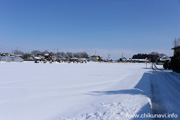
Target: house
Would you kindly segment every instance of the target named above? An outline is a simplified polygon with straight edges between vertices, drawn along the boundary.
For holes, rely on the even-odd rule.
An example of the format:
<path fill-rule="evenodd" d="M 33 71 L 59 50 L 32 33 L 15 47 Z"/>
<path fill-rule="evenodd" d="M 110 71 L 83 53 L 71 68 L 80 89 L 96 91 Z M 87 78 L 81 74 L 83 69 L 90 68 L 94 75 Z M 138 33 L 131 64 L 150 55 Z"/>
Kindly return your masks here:
<path fill-rule="evenodd" d="M 0 61 L 5 62 L 12 62 L 13 61 L 11 57 L 9 56 L 0 56 Z"/>
<path fill-rule="evenodd" d="M 96 55 L 92 56 L 91 55 L 90 59 L 95 62 L 99 61 L 103 61 L 103 58 L 99 56 L 94 56 Z"/>
<path fill-rule="evenodd" d="M 41 58 L 39 57 L 34 57 L 34 60 L 39 60 L 40 62 Z"/>
<path fill-rule="evenodd" d="M 127 58 L 123 57 L 122 57 L 117 61 L 122 62 L 127 62 Z"/>
<path fill-rule="evenodd" d="M 170 61 L 171 60 L 168 56 L 164 55 L 165 56 L 159 57 L 157 59 L 156 64 L 159 65 L 163 65 L 166 61 Z"/>
<path fill-rule="evenodd" d="M 174 56 L 178 51 L 180 54 L 180 46 L 177 46 L 171 49 L 174 50 Z"/>
<path fill-rule="evenodd" d="M 70 61 L 73 62 L 77 62 L 78 60 L 78 58 L 74 57 L 70 58 Z"/>
<path fill-rule="evenodd" d="M 49 58 L 49 54 L 47 53 L 44 54 L 45 59 L 48 59 Z"/>
<path fill-rule="evenodd" d="M 36 58 L 37 57 L 41 58 L 39 59 L 44 59 L 45 58 L 43 54 L 37 54 Z"/>
<path fill-rule="evenodd" d="M 93 61 L 98 61 L 99 59 L 99 57 L 97 56 L 92 56 L 89 58 Z"/>
<path fill-rule="evenodd" d="M 11 56 L 11 57 L 14 63 L 15 62 L 23 62 L 24 61 L 21 57 L 17 56 Z"/>
<path fill-rule="evenodd" d="M 87 59 L 85 58 L 78 58 L 78 62 L 82 63 L 86 63 L 87 61 Z"/>
<path fill-rule="evenodd" d="M 167 56 L 162 56 L 164 57 L 160 57 L 159 60 L 164 62 L 168 60 L 169 60 L 171 59 Z"/>
<path fill-rule="evenodd" d="M 149 62 L 149 60 L 147 59 L 131 59 L 131 62 L 135 62 L 142 63 Z"/>
<path fill-rule="evenodd" d="M 0 56 L 0 61 L 5 62 L 23 62 L 24 61 L 21 57 L 15 56 Z"/>

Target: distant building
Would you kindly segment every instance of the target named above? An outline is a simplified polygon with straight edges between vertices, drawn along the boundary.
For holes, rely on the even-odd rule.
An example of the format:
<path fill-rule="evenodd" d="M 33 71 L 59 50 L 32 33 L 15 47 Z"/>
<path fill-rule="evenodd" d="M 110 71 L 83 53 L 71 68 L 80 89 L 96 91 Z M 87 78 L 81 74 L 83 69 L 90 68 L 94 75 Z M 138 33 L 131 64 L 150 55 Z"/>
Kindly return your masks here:
<path fill-rule="evenodd" d="M 126 57 L 122 57 L 121 59 L 120 57 L 120 61 L 125 62 L 127 62 L 127 58 Z"/>
<path fill-rule="evenodd" d="M 131 59 L 131 62 L 135 62 L 142 63 L 149 62 L 149 60 L 147 59 Z"/>
<path fill-rule="evenodd" d="M 39 59 L 44 59 L 45 58 L 43 54 L 37 54 L 36 58 L 37 57 L 41 58 Z"/>
<path fill-rule="evenodd" d="M 78 62 L 82 63 L 86 63 L 87 61 L 87 59 L 85 58 L 78 58 Z"/>
<path fill-rule="evenodd" d="M 167 56 L 164 56 L 162 57 L 157 58 L 161 61 L 165 62 L 166 61 L 171 59 Z"/>
<path fill-rule="evenodd" d="M 158 57 L 156 63 L 158 65 L 162 65 L 167 61 L 172 60 L 167 56 L 161 56 L 163 57 Z"/>
<path fill-rule="evenodd" d="M 174 51 L 174 56 L 178 51 L 180 54 L 180 46 L 178 46 L 171 49 L 175 50 Z"/>
<path fill-rule="evenodd" d="M 11 57 L 9 56 L 0 56 L 0 61 L 5 62 L 12 62 L 13 61 Z"/>
<path fill-rule="evenodd" d="M 91 55 L 90 59 L 95 62 L 102 61 L 103 61 L 103 58 L 99 56 L 94 56 L 96 55 L 92 56 Z"/>
<path fill-rule="evenodd" d="M 41 58 L 39 57 L 34 57 L 34 60 L 41 60 Z"/>
<path fill-rule="evenodd" d="M 23 62 L 24 61 L 21 57 L 17 56 L 11 56 L 13 62 Z"/>
<path fill-rule="evenodd" d="M 70 61 L 73 62 L 77 62 L 78 60 L 78 58 L 74 57 L 70 58 Z"/>
<path fill-rule="evenodd" d="M 24 61 L 21 57 L 15 56 L 0 56 L 0 61 L 5 62 L 23 62 Z"/>

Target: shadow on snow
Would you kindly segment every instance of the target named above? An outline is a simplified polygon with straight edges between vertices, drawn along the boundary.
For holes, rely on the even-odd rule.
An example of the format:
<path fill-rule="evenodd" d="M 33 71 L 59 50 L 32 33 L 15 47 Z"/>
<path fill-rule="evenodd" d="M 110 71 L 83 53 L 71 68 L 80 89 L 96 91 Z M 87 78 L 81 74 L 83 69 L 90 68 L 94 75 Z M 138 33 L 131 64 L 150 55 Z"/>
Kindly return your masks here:
<path fill-rule="evenodd" d="M 172 101 L 172 98 L 177 98 L 177 94 L 170 93 L 174 91 L 172 91 L 168 94 L 171 94 L 171 98 L 167 95 L 166 91 L 162 91 L 162 88 L 166 89 L 167 86 L 167 89 L 171 89 L 176 85 L 180 86 L 180 75 L 166 70 L 160 70 L 156 69 L 155 71 L 151 72 L 144 73 L 141 79 L 137 85 L 132 89 L 128 89 L 107 91 L 94 91 L 90 92 L 90 95 L 100 96 L 105 95 L 125 94 L 136 95 L 142 95 L 146 96 L 151 99 L 151 102 L 152 106 L 148 103 L 142 107 L 140 111 L 136 114 L 142 115 L 141 114 L 147 113 L 160 114 L 168 113 L 167 112 L 168 107 L 166 106 L 165 108 L 165 104 L 166 100 L 163 100 L 163 98 L 169 99 L 167 101 L 168 101 L 172 104 L 180 105 L 180 102 L 178 101 Z M 178 107 L 177 109 L 169 111 L 168 112 L 178 112 Z M 177 80 L 172 81 L 172 77 L 173 75 L 175 80 L 176 79 Z M 178 95 L 180 96 L 180 92 L 178 91 Z M 169 86 L 169 84 L 171 84 L 174 86 Z M 178 86 L 177 90 L 178 90 L 180 90 Z M 137 120 L 137 118 L 132 119 L 135 120 Z M 179 79 L 179 83 L 178 81 Z"/>
<path fill-rule="evenodd" d="M 144 73 L 143 76 L 137 85 L 132 89 L 117 90 L 113 91 L 114 90 L 110 91 L 93 91 L 89 93 L 89 95 L 93 95 L 97 96 L 106 95 L 123 94 L 138 95 L 143 95 L 149 97 L 150 97 L 150 91 L 148 91 L 147 87 L 151 87 L 150 86 L 147 82 L 148 78 L 149 80 L 150 74 L 151 73 Z"/>

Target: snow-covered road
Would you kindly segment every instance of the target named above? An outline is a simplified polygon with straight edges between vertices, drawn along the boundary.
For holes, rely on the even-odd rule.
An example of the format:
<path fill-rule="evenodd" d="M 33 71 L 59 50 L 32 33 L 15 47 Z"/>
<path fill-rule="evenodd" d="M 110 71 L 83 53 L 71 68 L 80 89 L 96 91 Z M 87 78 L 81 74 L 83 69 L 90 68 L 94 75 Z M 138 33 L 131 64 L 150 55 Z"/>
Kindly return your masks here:
<path fill-rule="evenodd" d="M 151 76 L 151 90 L 152 94 L 151 98 L 152 104 L 152 109 L 154 114 L 174 113 L 178 114 L 180 117 L 180 101 L 179 103 L 180 97 L 180 74 L 177 73 L 164 70 L 156 70 Z"/>
<path fill-rule="evenodd" d="M 179 114 L 180 109 L 179 108 L 180 104 L 179 99 L 179 74 L 166 71 L 158 71 L 152 72 L 151 69 L 145 69 L 145 64 L 121 63 L 98 63 L 76 64 L 59 63 L 51 64 L 44 64 L 42 63 L 36 64 L 28 62 L 26 63 L 0 63 L 0 72 L 1 76 L 0 81 L 0 120 L 59 120 L 68 119 L 81 120 L 88 119 L 93 120 L 97 119 L 102 120 L 127 120 L 131 119 L 129 115 L 148 113 L 152 113 L 173 112 Z"/>

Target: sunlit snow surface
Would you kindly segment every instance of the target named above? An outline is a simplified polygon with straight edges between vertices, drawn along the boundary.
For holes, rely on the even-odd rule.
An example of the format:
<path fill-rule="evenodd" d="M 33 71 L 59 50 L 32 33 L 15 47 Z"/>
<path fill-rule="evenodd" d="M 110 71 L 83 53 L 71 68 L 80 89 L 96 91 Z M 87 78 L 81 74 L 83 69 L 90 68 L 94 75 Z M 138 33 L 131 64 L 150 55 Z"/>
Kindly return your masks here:
<path fill-rule="evenodd" d="M 178 74 L 165 71 L 161 71 L 159 70 L 154 72 L 150 69 L 145 69 L 146 65 L 143 63 L 89 63 L 85 64 L 61 63 L 46 64 L 42 63 L 22 62 L 24 63 L 0 63 L 0 120 L 73 120 L 83 120 L 87 119 L 92 120 L 129 120 L 128 115 L 145 113 L 162 112 L 174 112 L 178 113 L 180 111 L 179 107 L 180 105 L 178 100 L 179 88 L 170 88 L 175 86 L 178 87 L 179 83 Z M 156 100 L 163 101 L 157 97 L 162 94 L 162 98 L 165 97 L 168 104 L 161 102 L 156 102 Z M 159 105 L 158 110 L 154 109 L 155 103 Z M 174 79 L 175 83 L 174 83 L 168 79 Z M 165 91 L 169 91 L 167 96 Z M 159 84 L 163 84 L 164 85 L 159 87 Z M 148 68 L 150 68 L 150 64 L 148 64 Z M 166 75 L 166 79 L 164 78 L 164 74 Z M 159 80 L 156 83 L 155 79 Z M 173 95 L 173 90 L 176 96 Z M 167 80 L 164 82 L 161 80 Z M 168 88 L 162 87 L 167 86 Z M 169 108 L 169 111 L 166 109 Z"/>

